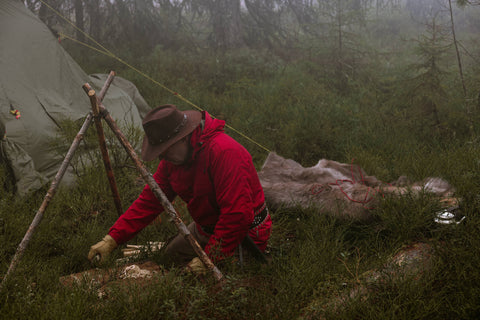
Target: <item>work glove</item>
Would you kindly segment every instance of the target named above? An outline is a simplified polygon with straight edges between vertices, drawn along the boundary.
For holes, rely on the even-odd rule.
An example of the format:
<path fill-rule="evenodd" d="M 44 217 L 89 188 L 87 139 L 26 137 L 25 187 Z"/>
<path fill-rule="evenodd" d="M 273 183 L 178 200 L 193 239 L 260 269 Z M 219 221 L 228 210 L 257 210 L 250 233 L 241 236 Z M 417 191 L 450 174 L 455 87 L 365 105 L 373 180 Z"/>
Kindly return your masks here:
<path fill-rule="evenodd" d="M 187 272 L 192 272 L 198 275 L 206 275 L 206 274 L 208 270 L 207 268 L 200 259 L 201 258 L 195 257 L 190 261 L 186 267 Z"/>
<path fill-rule="evenodd" d="M 93 262 L 93 260 L 98 254 L 100 258 L 99 262 L 103 262 L 110 253 L 118 246 L 116 242 L 111 236 L 107 234 L 101 241 L 91 247 L 89 252 L 88 255 L 88 259 Z"/>

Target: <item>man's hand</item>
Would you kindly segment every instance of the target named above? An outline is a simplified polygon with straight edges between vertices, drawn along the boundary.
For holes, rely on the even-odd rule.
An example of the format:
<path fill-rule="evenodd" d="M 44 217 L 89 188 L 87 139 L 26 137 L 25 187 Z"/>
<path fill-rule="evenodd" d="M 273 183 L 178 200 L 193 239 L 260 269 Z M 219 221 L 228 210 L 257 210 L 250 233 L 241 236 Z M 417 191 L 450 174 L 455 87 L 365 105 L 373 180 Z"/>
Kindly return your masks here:
<path fill-rule="evenodd" d="M 207 268 L 200 259 L 201 258 L 196 257 L 192 259 L 186 267 L 186 269 L 188 272 L 192 272 L 198 275 L 204 275 L 206 274 L 208 270 Z"/>
<path fill-rule="evenodd" d="M 100 261 L 98 262 L 103 262 L 110 253 L 118 246 L 116 242 L 110 235 L 106 235 L 101 241 L 91 247 L 89 252 L 88 254 L 88 258 L 91 262 L 98 254 L 100 257 Z"/>

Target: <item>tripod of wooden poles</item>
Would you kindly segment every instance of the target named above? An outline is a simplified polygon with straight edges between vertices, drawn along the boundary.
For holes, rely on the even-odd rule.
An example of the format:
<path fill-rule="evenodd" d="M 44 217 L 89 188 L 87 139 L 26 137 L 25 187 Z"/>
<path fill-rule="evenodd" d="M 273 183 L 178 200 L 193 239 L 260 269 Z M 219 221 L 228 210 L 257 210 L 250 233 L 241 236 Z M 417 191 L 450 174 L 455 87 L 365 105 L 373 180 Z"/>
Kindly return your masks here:
<path fill-rule="evenodd" d="M 113 197 L 116 209 L 119 216 L 123 213 L 114 175 L 108 153 L 101 118 L 103 118 L 125 149 L 127 153 L 134 162 L 144 181 L 148 184 L 155 195 L 176 226 L 179 232 L 190 244 L 206 267 L 212 272 L 215 279 L 220 282 L 224 281 L 223 275 L 220 271 L 209 258 L 185 225 L 171 203 L 155 181 L 152 175 L 145 167 L 129 142 L 107 110 L 102 104 L 103 99 L 115 76 L 115 72 L 111 71 L 98 96 L 88 83 L 83 84 L 83 88 L 90 100 L 92 111 L 88 113 L 81 128 L 77 134 L 68 151 L 44 199 L 24 237 L 19 245 L 6 274 L 3 278 L 0 284 L 0 290 L 2 290 L 8 278 L 13 272 L 21 259 L 28 244 L 36 228 L 39 224 L 48 205 L 52 199 L 61 180 L 74 154 L 92 121 L 93 120 L 95 124 L 103 160 Z"/>

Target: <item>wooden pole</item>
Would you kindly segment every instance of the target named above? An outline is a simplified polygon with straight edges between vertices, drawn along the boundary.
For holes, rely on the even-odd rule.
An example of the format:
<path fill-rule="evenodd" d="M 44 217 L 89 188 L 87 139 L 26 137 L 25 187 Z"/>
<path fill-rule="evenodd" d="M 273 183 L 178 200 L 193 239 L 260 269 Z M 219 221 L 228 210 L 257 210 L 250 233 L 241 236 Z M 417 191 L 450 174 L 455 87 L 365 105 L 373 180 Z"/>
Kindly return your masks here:
<path fill-rule="evenodd" d="M 91 111 L 86 117 L 82 126 L 71 145 L 49 189 L 46 194 L 42 203 L 17 249 L 5 276 L 0 284 L 0 291 L 2 290 L 5 283 L 10 274 L 13 273 L 22 257 L 27 246 L 37 227 L 41 221 L 44 213 L 48 205 L 55 195 L 58 185 L 63 177 L 74 154 L 84 136 L 94 117 Z M 111 72 L 100 93 L 100 101 L 103 99 L 107 91 L 113 80 L 115 73 Z"/>
<path fill-rule="evenodd" d="M 216 267 L 201 247 L 183 222 L 173 206 L 156 182 L 151 173 L 146 168 L 127 139 L 121 131 L 114 120 L 103 105 L 99 104 L 100 113 L 126 150 L 128 154 L 134 162 L 143 179 L 150 187 L 156 197 L 160 202 L 164 209 L 172 219 L 180 233 L 190 244 L 201 260 L 205 265 L 213 274 L 215 279 L 220 282 L 224 282 L 224 277 L 220 270 Z M 90 88 L 88 83 L 84 85 L 86 88 Z"/>
<path fill-rule="evenodd" d="M 89 97 L 94 117 L 94 121 L 96 128 L 98 138 L 103 161 L 115 205 L 117 212 L 118 216 L 122 215 L 123 211 L 119 194 L 113 170 L 111 164 L 106 143 L 105 138 L 103 127 L 99 116 L 99 112 L 98 103 L 101 103 L 102 99 L 97 97 L 95 91 L 92 89 L 87 89 L 84 84 L 83 88 Z M 111 71 L 100 93 L 100 97 L 103 97 L 106 91 L 106 88 L 108 88 L 113 80 L 116 72 Z"/>
<path fill-rule="evenodd" d="M 85 133 L 92 121 L 93 117 L 92 113 L 89 113 L 86 118 L 81 128 L 77 134 L 53 181 L 42 203 L 28 229 L 24 237 L 18 247 L 9 267 L 9 268 L 0 285 L 0 292 L 3 288 L 4 284 L 9 276 L 15 269 L 21 259 L 28 244 L 36 228 L 39 224 L 48 205 L 52 199 L 56 192 L 57 187 L 64 175 L 69 164 Z"/>

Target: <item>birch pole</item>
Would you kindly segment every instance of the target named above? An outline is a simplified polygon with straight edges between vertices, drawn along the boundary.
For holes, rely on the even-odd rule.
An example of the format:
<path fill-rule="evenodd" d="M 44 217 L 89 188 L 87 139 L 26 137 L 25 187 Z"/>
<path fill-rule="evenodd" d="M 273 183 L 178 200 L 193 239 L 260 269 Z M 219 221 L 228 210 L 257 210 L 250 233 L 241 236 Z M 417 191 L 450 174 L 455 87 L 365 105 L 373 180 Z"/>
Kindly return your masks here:
<path fill-rule="evenodd" d="M 123 212 L 120 198 L 113 170 L 111 164 L 107 147 L 103 128 L 101 120 L 99 115 L 99 111 L 96 94 L 90 95 L 87 89 L 83 85 L 83 88 L 88 95 L 90 100 L 91 105 L 100 148 L 105 169 L 114 201 L 118 216 L 122 215 Z M 111 71 L 105 83 L 109 86 L 113 81 L 115 75 L 115 71 Z M 100 98 L 104 96 L 105 92 L 102 87 L 100 94 Z M 102 99 L 97 99 L 101 102 Z"/>
<path fill-rule="evenodd" d="M 92 113 L 89 113 L 86 118 L 80 130 L 77 134 L 73 142 L 64 159 L 60 168 L 51 184 L 50 188 L 45 196 L 43 201 L 35 216 L 21 242 L 19 245 L 6 274 L 3 279 L 0 285 L 0 292 L 3 288 L 4 284 L 9 276 L 15 269 L 22 257 L 27 246 L 37 227 L 41 221 L 44 213 L 48 205 L 54 196 L 59 183 L 63 177 L 75 151 L 78 147 L 92 121 L 93 117 Z"/>
<path fill-rule="evenodd" d="M 83 139 L 85 134 L 93 119 L 93 115 L 91 111 L 86 117 L 82 126 L 73 141 L 59 169 L 48 190 L 40 207 L 37 211 L 27 231 L 18 247 L 16 252 L 7 271 L 0 284 L 0 291 L 2 290 L 9 276 L 13 273 L 24 254 L 25 250 L 35 231 L 42 219 L 45 211 L 50 202 L 53 198 L 56 192 L 58 186 L 61 181 L 76 150 Z M 113 79 L 113 76 L 112 79 L 106 81 L 101 91 L 100 101 L 102 100 Z"/>

